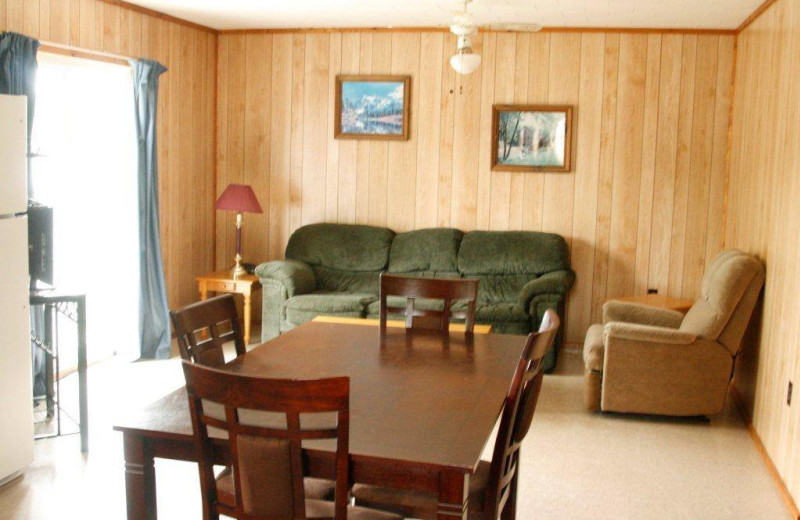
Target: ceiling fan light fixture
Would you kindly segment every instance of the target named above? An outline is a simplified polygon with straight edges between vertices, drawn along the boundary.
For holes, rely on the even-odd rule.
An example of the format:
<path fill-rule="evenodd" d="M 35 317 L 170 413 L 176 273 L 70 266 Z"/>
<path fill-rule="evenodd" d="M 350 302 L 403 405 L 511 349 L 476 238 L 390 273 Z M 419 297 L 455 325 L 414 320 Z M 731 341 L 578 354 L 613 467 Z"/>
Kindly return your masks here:
<path fill-rule="evenodd" d="M 466 75 L 470 74 L 476 70 L 481 64 L 481 57 L 472 51 L 469 36 L 477 32 L 477 28 L 475 24 L 472 15 L 468 13 L 467 6 L 473 0 L 463 0 L 464 7 L 462 12 L 455 14 L 454 21 L 449 30 L 458 37 L 456 54 L 450 58 L 451 67 L 459 74 Z"/>
<path fill-rule="evenodd" d="M 456 54 L 451 57 L 450 60 L 451 67 L 458 73 L 464 75 L 472 74 L 481 64 L 481 57 L 479 54 L 473 53 L 468 36 L 460 36 L 458 40 L 458 48 Z"/>

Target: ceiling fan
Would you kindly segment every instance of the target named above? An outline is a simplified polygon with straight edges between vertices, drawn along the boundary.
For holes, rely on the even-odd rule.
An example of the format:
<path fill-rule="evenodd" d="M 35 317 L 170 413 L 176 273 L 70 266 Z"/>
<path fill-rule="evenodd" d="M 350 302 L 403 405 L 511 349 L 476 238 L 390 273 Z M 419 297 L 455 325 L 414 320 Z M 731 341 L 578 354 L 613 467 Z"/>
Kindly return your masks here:
<path fill-rule="evenodd" d="M 476 33 L 478 28 L 474 21 L 474 17 L 468 11 L 468 5 L 474 0 L 462 0 L 463 10 L 454 13 L 454 19 L 449 30 L 458 37 L 456 53 L 450 59 L 451 66 L 457 73 L 465 75 L 473 73 L 480 65 L 481 57 L 472 51 L 470 36 Z M 541 30 L 543 26 L 536 24 L 486 24 L 481 27 L 494 30 L 523 31 L 536 32 Z"/>

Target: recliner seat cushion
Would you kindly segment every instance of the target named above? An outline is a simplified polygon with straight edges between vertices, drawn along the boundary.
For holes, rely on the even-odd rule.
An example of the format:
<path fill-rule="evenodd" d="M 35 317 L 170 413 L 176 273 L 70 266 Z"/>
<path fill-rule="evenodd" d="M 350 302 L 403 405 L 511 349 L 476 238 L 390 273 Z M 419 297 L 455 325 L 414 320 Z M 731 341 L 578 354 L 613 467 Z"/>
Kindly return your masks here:
<path fill-rule="evenodd" d="M 313 320 L 316 316 L 323 315 L 350 317 L 363 317 L 367 306 L 376 300 L 378 296 L 367 294 L 333 293 L 318 292 L 310 294 L 294 296 L 286 301 L 284 305 L 287 321 L 293 324 L 298 325 Z"/>

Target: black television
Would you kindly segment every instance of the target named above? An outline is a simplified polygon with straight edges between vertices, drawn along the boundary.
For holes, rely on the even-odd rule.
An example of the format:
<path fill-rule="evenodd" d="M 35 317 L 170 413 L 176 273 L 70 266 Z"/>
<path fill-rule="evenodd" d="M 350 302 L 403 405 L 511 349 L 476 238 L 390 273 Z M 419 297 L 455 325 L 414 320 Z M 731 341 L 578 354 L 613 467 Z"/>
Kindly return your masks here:
<path fill-rule="evenodd" d="M 38 281 L 49 285 L 53 285 L 54 278 L 53 265 L 53 208 L 30 201 L 27 212 L 28 222 L 29 256 L 29 269 L 31 284 L 31 290 L 35 288 Z"/>

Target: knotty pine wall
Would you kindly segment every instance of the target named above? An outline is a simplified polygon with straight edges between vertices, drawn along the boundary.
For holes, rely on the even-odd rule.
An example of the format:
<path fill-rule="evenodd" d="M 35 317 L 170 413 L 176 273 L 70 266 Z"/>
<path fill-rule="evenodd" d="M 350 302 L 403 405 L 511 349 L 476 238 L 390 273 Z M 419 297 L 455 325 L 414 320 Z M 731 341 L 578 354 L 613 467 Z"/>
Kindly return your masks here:
<path fill-rule="evenodd" d="M 198 300 L 194 277 L 213 268 L 214 259 L 213 203 L 214 191 L 214 112 L 217 35 L 213 32 L 174 22 L 158 14 L 148 14 L 110 2 L 95 0 L 0 0 L 0 30 L 14 31 L 49 42 L 95 51 L 103 51 L 130 57 L 145 57 L 157 60 L 170 69 L 161 76 L 158 112 L 158 154 L 159 158 L 161 229 L 168 295 L 171 308 Z"/>
<path fill-rule="evenodd" d="M 728 220 L 726 227 L 726 244 L 756 254 L 766 262 L 767 275 L 759 334 L 749 336 L 737 365 L 735 384 L 751 414 L 754 427 L 796 503 L 800 504 L 800 345 L 797 338 L 800 331 L 800 288 L 798 236 L 800 217 L 797 202 L 800 198 L 800 60 L 800 2 L 793 0 L 778 0 L 738 36 L 738 44 L 733 122 Z M 790 380 L 794 382 L 794 397 L 791 407 L 786 405 L 787 385 Z"/>
<path fill-rule="evenodd" d="M 698 291 L 705 264 L 722 248 L 734 36 L 711 34 L 589 32 L 481 33 L 472 45 L 484 60 L 479 70 L 470 76 L 455 76 L 448 63 L 456 40 L 444 32 L 384 31 L 307 31 L 219 35 L 218 59 L 217 193 L 232 181 L 253 184 L 265 214 L 245 216 L 244 235 L 245 258 L 254 263 L 282 257 L 289 234 L 300 225 L 322 221 L 382 225 L 398 231 L 449 225 L 460 229 L 541 230 L 559 233 L 569 241 L 578 281 L 568 300 L 567 341 L 580 344 L 589 323 L 600 320 L 601 304 L 609 297 L 658 289 L 662 293 L 692 297 Z M 575 167 L 571 174 L 490 172 L 491 105 L 495 103 L 568 104 L 575 105 Z M 407 142 L 333 140 L 334 77 L 338 74 L 407 74 L 411 76 L 411 135 Z M 234 245 L 232 215 L 218 217 L 216 266 L 228 266 Z"/>

